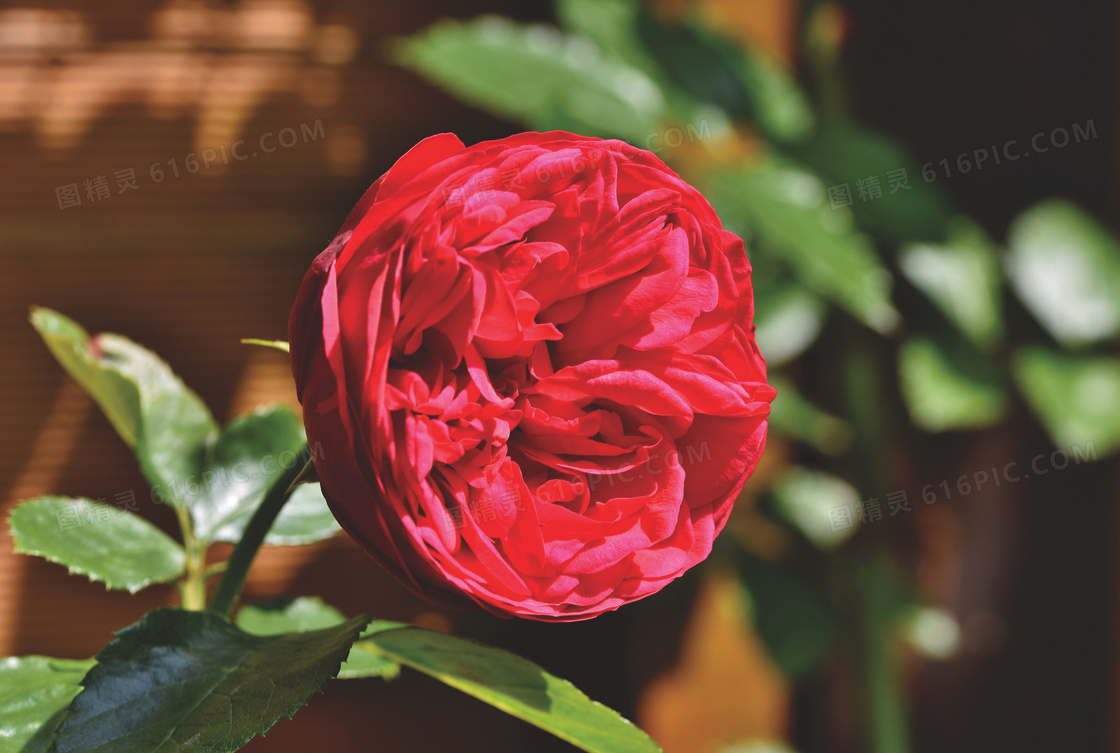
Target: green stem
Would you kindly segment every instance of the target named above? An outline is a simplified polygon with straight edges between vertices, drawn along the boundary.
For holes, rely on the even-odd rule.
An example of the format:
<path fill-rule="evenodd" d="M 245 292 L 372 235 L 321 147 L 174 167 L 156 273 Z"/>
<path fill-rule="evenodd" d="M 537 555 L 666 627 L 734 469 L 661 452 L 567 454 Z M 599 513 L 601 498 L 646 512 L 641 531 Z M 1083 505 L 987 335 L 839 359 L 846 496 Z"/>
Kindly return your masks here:
<path fill-rule="evenodd" d="M 882 539 L 883 529 L 876 528 L 870 537 L 865 536 L 868 559 L 849 578 L 859 597 L 850 626 L 859 659 L 857 673 L 866 721 L 868 749 L 876 753 L 907 753 L 910 748 L 905 692 L 901 679 L 892 632 L 896 613 L 892 606 L 886 571 L 889 551 Z M 847 413 L 855 432 L 855 455 L 858 484 L 866 496 L 878 496 L 875 491 L 893 488 L 886 469 L 893 444 L 891 423 L 883 409 L 882 397 L 887 387 L 880 382 L 886 369 L 879 343 L 869 332 L 853 322 L 845 322 L 844 380 Z"/>
<path fill-rule="evenodd" d="M 292 468 L 284 470 L 269 489 L 264 499 L 253 515 L 227 564 L 227 568 L 215 594 L 211 606 L 211 610 L 227 616 L 238 599 L 246 581 L 250 567 L 260 547 L 284 505 L 290 497 L 291 486 L 305 469 L 296 463 Z M 299 456 L 307 457 L 305 444 Z"/>
<path fill-rule="evenodd" d="M 865 575 L 859 579 L 861 586 L 858 620 L 859 665 L 858 670 L 868 738 L 868 749 L 877 753 L 908 753 L 910 748 L 904 690 L 899 664 L 898 645 L 891 631 L 894 615 L 881 573 L 873 570 L 878 563 L 865 564 Z"/>
<path fill-rule="evenodd" d="M 194 534 L 193 523 L 187 510 L 181 507 L 175 507 L 179 522 L 186 555 L 186 571 L 184 579 L 179 583 L 182 609 L 200 611 L 206 609 L 206 548 Z"/>
<path fill-rule="evenodd" d="M 807 26 L 805 37 L 805 54 L 813 74 L 819 108 L 824 118 L 841 119 L 845 117 L 848 111 L 845 79 L 840 60 L 843 29 L 843 12 L 838 4 L 826 1 L 813 3 L 806 14 Z"/>
<path fill-rule="evenodd" d="M 885 639 L 873 644 L 872 631 L 864 631 L 864 640 L 862 669 L 865 699 L 869 711 L 868 728 L 872 742 L 871 750 L 881 753 L 906 753 L 909 749 L 908 734 L 905 710 L 903 706 L 900 681 L 894 659 Z"/>

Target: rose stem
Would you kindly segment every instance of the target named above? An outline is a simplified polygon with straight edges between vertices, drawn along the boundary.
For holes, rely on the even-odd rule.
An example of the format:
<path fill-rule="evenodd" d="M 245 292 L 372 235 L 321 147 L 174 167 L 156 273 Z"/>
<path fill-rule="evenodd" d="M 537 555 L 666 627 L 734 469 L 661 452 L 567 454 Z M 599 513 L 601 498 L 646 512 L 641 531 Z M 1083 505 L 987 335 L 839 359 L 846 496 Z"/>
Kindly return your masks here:
<path fill-rule="evenodd" d="M 179 583 L 182 609 L 197 611 L 205 609 L 206 595 L 206 578 L 205 573 L 206 547 L 195 535 L 192 520 L 188 511 L 181 507 L 175 507 L 179 522 L 186 555 L 186 574 L 184 579 Z"/>
<path fill-rule="evenodd" d="M 304 467 L 294 463 L 292 468 L 284 470 L 269 489 L 264 499 L 253 515 L 227 563 L 226 571 L 213 598 L 210 610 L 228 616 L 237 600 L 246 581 L 249 569 L 260 547 L 284 505 L 291 495 L 292 485 L 303 473 Z M 299 453 L 299 457 L 309 457 L 306 443 Z"/>

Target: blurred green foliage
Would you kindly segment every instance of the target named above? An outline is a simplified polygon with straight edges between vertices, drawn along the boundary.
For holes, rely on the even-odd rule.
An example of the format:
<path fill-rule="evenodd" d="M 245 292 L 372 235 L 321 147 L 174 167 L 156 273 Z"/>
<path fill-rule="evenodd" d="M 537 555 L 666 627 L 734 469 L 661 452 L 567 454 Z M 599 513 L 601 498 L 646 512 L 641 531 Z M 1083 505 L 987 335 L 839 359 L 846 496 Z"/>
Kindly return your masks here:
<path fill-rule="evenodd" d="M 934 658 L 952 643 L 948 615 L 915 607 L 919 601 L 876 536 L 850 535 L 887 511 L 859 501 L 894 487 L 866 488 L 869 478 L 891 483 L 885 455 L 900 440 L 883 429 L 898 394 L 915 428 L 928 432 L 971 431 L 1000 423 L 1016 405 L 1028 407 L 1060 450 L 1093 443 L 1092 461 L 1120 451 L 1120 361 L 1110 352 L 1120 331 L 1120 244 L 1097 221 L 1075 205 L 1054 199 L 1028 208 L 1010 224 L 1003 249 L 976 221 L 958 212 L 905 146 L 843 115 L 837 49 L 840 35 L 828 32 L 837 6 L 818 3 L 804 18 L 802 58 L 785 67 L 748 42 L 732 40 L 699 14 L 662 19 L 636 0 L 556 0 L 560 27 L 519 24 L 497 17 L 440 24 L 396 45 L 396 60 L 466 101 L 537 130 L 562 129 L 623 140 L 655 152 L 710 199 L 727 227 L 746 238 L 754 272 L 757 337 L 779 391 L 772 411 L 771 434 L 791 444 L 800 462 L 821 467 L 788 467 L 768 474 L 760 508 L 800 543 L 771 562 L 740 541 L 734 560 L 750 594 L 757 629 L 779 666 L 796 678 L 829 661 L 836 646 L 853 646 L 868 711 L 865 733 L 869 749 L 894 753 L 909 747 L 889 638 L 922 637 L 907 643 Z M 820 391 L 820 380 L 807 380 L 800 365 L 819 346 L 833 359 L 840 390 Z M 886 392 L 864 378 L 883 355 L 897 362 L 898 390 Z M 1037 321 L 1008 316 L 1008 288 Z M 839 534 L 828 515 L 841 507 L 850 511 L 852 527 Z M 898 299 L 899 277 L 923 300 Z M 810 95 L 798 80 L 798 71 L 814 85 Z M 829 475 L 841 467 L 851 480 Z"/>

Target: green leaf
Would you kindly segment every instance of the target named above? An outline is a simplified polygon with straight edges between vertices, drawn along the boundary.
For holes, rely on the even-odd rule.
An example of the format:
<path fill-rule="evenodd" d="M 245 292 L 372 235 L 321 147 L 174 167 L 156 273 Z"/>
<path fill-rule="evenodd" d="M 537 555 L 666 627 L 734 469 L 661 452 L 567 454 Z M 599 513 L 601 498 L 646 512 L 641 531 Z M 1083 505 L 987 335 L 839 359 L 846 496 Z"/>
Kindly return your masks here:
<path fill-rule="evenodd" d="M 270 546 L 288 546 L 313 544 L 333 537 L 342 530 L 326 502 L 319 483 L 305 483 L 295 489 L 263 542 Z"/>
<path fill-rule="evenodd" d="M 890 138 L 849 121 L 825 120 L 810 140 L 791 149 L 792 156 L 822 176 L 830 188 L 846 185 L 851 195 L 851 206 L 860 227 L 874 236 L 893 243 L 911 242 L 917 240 L 939 242 L 943 239 L 951 216 L 951 208 L 943 193 L 932 183 L 925 180 L 919 165 L 904 146 Z M 877 179 L 880 196 L 875 189 Z"/>
<path fill-rule="evenodd" d="M 238 543 L 246 526 L 272 484 L 294 463 L 302 465 L 308 460 L 302 423 L 287 406 L 263 406 L 250 413 L 237 417 L 224 428 L 214 444 L 204 468 L 197 476 L 189 478 L 181 486 L 165 489 L 166 496 L 177 495 L 176 501 L 189 509 L 197 538 L 205 542 Z M 265 540 L 267 545 L 293 545 L 314 543 L 333 536 L 341 530 L 327 506 L 318 484 L 305 484 L 298 487 L 284 507 Z"/>
<path fill-rule="evenodd" d="M 270 636 L 293 632 L 304 632 L 331 627 L 345 622 L 345 616 L 336 609 L 324 603 L 316 597 L 300 597 L 293 599 L 282 599 L 260 604 L 244 606 L 239 610 L 236 621 L 237 626 L 253 635 Z"/>
<path fill-rule="evenodd" d="M 593 41 L 604 51 L 646 74 L 660 90 L 669 110 L 682 122 L 692 124 L 698 129 L 708 121 L 716 121 L 718 131 L 729 130 L 726 113 L 715 104 L 701 102 L 671 79 L 638 38 L 637 23 L 643 7 L 635 0 L 559 0 L 556 4 L 556 13 L 563 27 L 567 31 L 582 35 Z M 652 138 L 637 146 L 653 148 Z"/>
<path fill-rule="evenodd" d="M 200 467 L 206 446 L 213 440 L 217 427 L 209 411 L 195 393 L 188 389 L 166 364 L 152 353 L 124 337 L 103 333 L 98 338 L 103 355 L 102 360 L 132 379 L 137 386 L 140 397 L 140 421 L 136 449 L 140 464 L 150 482 L 184 479 Z"/>
<path fill-rule="evenodd" d="M 917 426 L 932 432 L 982 428 L 997 424 L 1005 416 L 1008 406 L 1007 395 L 1001 380 L 982 356 L 959 347 L 955 348 L 941 341 L 925 337 L 912 337 L 902 345 L 899 352 L 899 374 L 901 390 L 912 419 Z"/>
<path fill-rule="evenodd" d="M 287 341 L 275 340 L 269 340 L 254 338 L 242 338 L 240 342 L 243 344 L 254 345 L 270 348 L 281 351 L 285 353 L 290 353 L 290 346 Z"/>
<path fill-rule="evenodd" d="M 1066 201 L 1049 200 L 1027 209 L 1014 220 L 1008 232 L 1007 270 L 1012 285 L 1023 302 L 1045 328 L 1062 344 L 1074 348 L 1114 337 L 1120 330 L 1120 244 L 1106 229 L 1085 211 Z"/>
<path fill-rule="evenodd" d="M 341 680 L 381 677 L 387 680 L 395 679 L 400 674 L 400 664 L 377 653 L 355 646 L 341 668 L 337 676 Z"/>
<path fill-rule="evenodd" d="M 37 656 L 0 659 L 0 753 L 46 753 L 52 733 L 62 717 L 62 713 L 81 690 L 81 681 L 94 664 L 93 660 L 78 661 Z"/>
<path fill-rule="evenodd" d="M 806 286 L 841 305 L 866 324 L 881 332 L 890 331 L 900 319 L 889 298 L 891 276 L 881 264 L 869 239 L 855 229 L 850 212 L 844 209 L 830 210 L 823 183 L 809 172 L 774 160 L 768 160 L 746 172 L 719 175 L 714 178 L 711 198 L 728 226 L 735 230 L 737 222 L 747 234 L 756 236 L 764 248 L 782 257 Z"/>
<path fill-rule="evenodd" d="M 767 138 L 784 143 L 801 141 L 808 137 L 816 125 L 816 116 L 805 96 L 790 73 L 756 46 L 744 43 L 739 44 L 715 35 L 702 26 L 694 25 L 691 30 L 702 41 L 723 57 L 737 75 L 746 95 L 749 110 L 743 114 L 752 121 Z"/>
<path fill-rule="evenodd" d="M 213 612 L 193 612 L 160 608 L 146 615 L 139 623 L 125 629 L 96 658 L 97 664 L 83 680 L 85 690 L 73 700 L 56 738 L 54 753 L 229 753 L 269 730 L 281 717 L 290 717 L 333 677 L 369 618 L 364 616 L 325 630 L 265 637 L 248 634 Z"/>
<path fill-rule="evenodd" d="M 1106 357 L 1080 356 L 1054 352 L 1038 347 L 1030 347 L 1018 352 L 1014 359 L 1014 371 L 1016 379 L 1029 404 L 1057 447 L 1072 453 L 1084 450 L 1091 453 L 1090 459 L 1107 456 L 1120 447 L 1120 361 Z"/>
<path fill-rule="evenodd" d="M 291 632 L 302 632 L 330 627 L 343 623 L 345 619 L 341 612 L 313 597 L 302 597 L 294 599 L 273 601 L 265 604 L 244 606 L 238 613 L 237 626 L 254 635 L 274 635 Z M 398 664 L 378 654 L 355 646 L 338 673 L 339 679 L 351 679 L 380 676 L 390 680 L 399 674 L 400 668 Z"/>
<path fill-rule="evenodd" d="M 723 108 L 733 115 L 751 120 L 766 137 L 781 142 L 794 142 L 806 138 L 815 126 L 816 118 L 807 100 L 789 73 L 753 46 L 739 44 L 716 35 L 697 22 L 673 26 L 665 26 L 650 12 L 643 10 L 638 15 L 636 25 L 640 40 L 661 65 L 664 73 L 682 89 L 700 99 Z"/>
<path fill-rule="evenodd" d="M 655 131 L 665 115 L 665 102 L 658 87 L 642 72 L 614 58 L 598 54 L 597 48 L 582 37 L 563 34 L 551 26 L 523 26 L 499 17 L 489 16 L 468 22 L 444 21 L 405 41 L 395 50 L 398 61 L 467 101 L 504 116 L 517 119 L 539 129 L 564 128 L 588 135 L 611 136 L 640 142 Z"/>
<path fill-rule="evenodd" d="M 824 412 L 801 395 L 791 381 L 775 374 L 770 376 L 770 383 L 778 392 L 772 404 L 770 419 L 770 426 L 776 433 L 805 442 L 818 451 L 830 455 L 842 455 L 851 445 L 852 433 L 850 425 L 841 419 Z"/>
<path fill-rule="evenodd" d="M 586 751 L 593 753 L 659 753 L 662 749 L 641 730 L 614 711 L 591 700 L 571 684 L 548 673 L 538 666 L 513 654 L 468 640 L 429 630 L 385 622 L 375 624 L 365 632 L 356 647 L 373 651 L 400 664 L 411 667 L 542 729 Z"/>
<path fill-rule="evenodd" d="M 286 406 L 260 407 L 248 414 L 237 417 L 224 428 L 214 444 L 204 472 L 184 486 L 185 502 L 191 514 L 196 534 L 202 541 L 222 541 L 232 543 L 239 541 L 245 526 L 270 486 L 275 482 L 286 466 L 307 461 L 296 454 L 304 442 L 303 428 L 299 420 Z"/>
<path fill-rule="evenodd" d="M 95 399 L 126 443 L 134 448 L 145 476 L 154 485 L 180 484 L 200 472 L 206 447 L 216 434 L 217 428 L 207 408 L 155 354 L 119 335 L 104 333 L 91 338 L 78 324 L 58 313 L 44 308 L 33 308 L 30 320 L 60 363 Z"/>
<path fill-rule="evenodd" d="M 130 447 L 135 447 L 141 418 L 138 391 L 133 381 L 112 367 L 102 363 L 96 352 L 96 344 L 91 344 L 89 334 L 74 321 L 52 310 L 32 306 L 30 320 L 51 352 L 68 373 L 86 390 L 101 408 L 119 434 Z"/>
<path fill-rule="evenodd" d="M 799 530 L 805 537 L 819 548 L 827 550 L 835 548 L 852 536 L 858 528 L 861 519 L 859 494 L 855 488 L 840 478 L 824 472 L 794 466 L 786 470 L 777 478 L 772 487 L 775 512 L 784 520 Z"/>
<path fill-rule="evenodd" d="M 755 313 L 756 341 L 769 366 L 777 366 L 787 362 L 798 356 L 814 342 L 820 333 L 826 311 L 826 305 L 816 295 L 795 284 L 764 291 L 756 290 Z"/>
<path fill-rule="evenodd" d="M 813 669 L 823 660 L 834 643 L 837 635 L 837 617 L 825 596 L 801 577 L 780 566 L 739 549 L 735 559 L 738 571 L 749 596 L 752 618 L 757 632 L 775 663 L 788 678 L 797 679 Z"/>
<path fill-rule="evenodd" d="M 734 744 L 717 749 L 716 753 L 797 753 L 784 742 L 779 741 L 758 739 Z"/>
<path fill-rule="evenodd" d="M 66 566 L 70 572 L 84 575 L 113 589 L 127 590 L 134 593 L 153 583 L 169 582 L 179 577 L 185 567 L 185 554 L 179 544 L 147 521 L 129 512 L 88 500 L 53 496 L 47 496 L 21 503 L 9 514 L 9 525 L 17 553 L 36 555 Z"/>
<path fill-rule="evenodd" d="M 558 0 L 555 4 L 557 17 L 566 31 L 583 35 L 628 64 L 647 72 L 657 68 L 657 63 L 637 38 L 636 21 L 642 7 L 634 0 Z"/>
<path fill-rule="evenodd" d="M 978 347 L 986 349 L 996 344 L 1003 333 L 1001 306 L 1001 271 L 995 248 L 983 230 L 969 219 L 961 217 L 950 223 L 946 242 L 942 244 L 911 244 L 901 249 L 899 263 L 903 274 L 935 303 L 952 323 Z"/>

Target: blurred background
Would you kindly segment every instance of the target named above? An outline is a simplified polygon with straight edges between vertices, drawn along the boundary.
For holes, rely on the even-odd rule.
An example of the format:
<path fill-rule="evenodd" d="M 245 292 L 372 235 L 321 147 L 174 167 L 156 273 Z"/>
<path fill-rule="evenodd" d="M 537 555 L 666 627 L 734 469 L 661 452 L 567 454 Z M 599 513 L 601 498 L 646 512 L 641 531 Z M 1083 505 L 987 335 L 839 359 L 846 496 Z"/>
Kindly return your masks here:
<path fill-rule="evenodd" d="M 712 559 L 656 597 L 587 623 L 553 626 L 435 609 L 412 597 L 343 537 L 316 546 L 265 550 L 253 571 L 246 599 L 318 593 L 340 609 L 457 632 L 525 655 L 636 721 L 672 753 L 908 751 L 1117 751 L 1116 509 L 1120 436 L 1120 251 L 1116 231 L 1118 17 L 1114 3 L 1043 0 L 940 2 L 717 0 L 404 3 L 308 0 L 35 2 L 0 3 L 0 415 L 0 498 L 4 507 L 46 492 L 140 502 L 141 514 L 171 531 L 174 515 L 152 502 L 134 459 L 89 398 L 57 365 L 26 320 L 30 304 L 59 309 L 92 331 L 118 331 L 159 352 L 224 420 L 268 401 L 296 402 L 285 355 L 239 344 L 239 337 L 285 338 L 287 312 L 308 263 L 329 241 L 364 189 L 418 139 L 447 130 L 469 143 L 528 129 L 563 128 L 650 148 L 708 195 L 729 227 L 747 238 L 755 270 L 760 344 L 779 387 L 768 449 Z M 408 670 L 399 679 L 340 682 L 246 751 L 564 751 L 570 746 Z M 153 606 L 177 603 L 170 586 L 128 596 L 67 576 L 62 567 L 13 555 L 6 527 L 0 534 L 0 653 L 87 657 Z"/>

